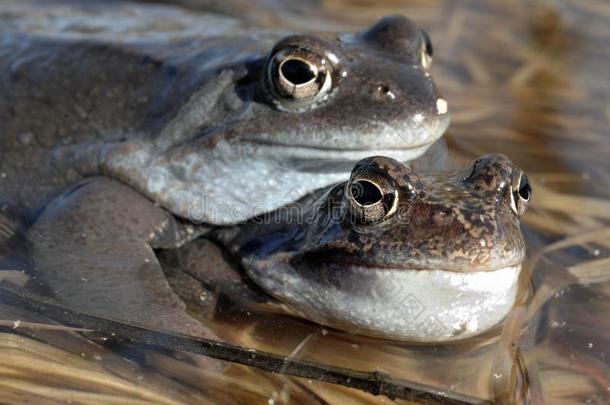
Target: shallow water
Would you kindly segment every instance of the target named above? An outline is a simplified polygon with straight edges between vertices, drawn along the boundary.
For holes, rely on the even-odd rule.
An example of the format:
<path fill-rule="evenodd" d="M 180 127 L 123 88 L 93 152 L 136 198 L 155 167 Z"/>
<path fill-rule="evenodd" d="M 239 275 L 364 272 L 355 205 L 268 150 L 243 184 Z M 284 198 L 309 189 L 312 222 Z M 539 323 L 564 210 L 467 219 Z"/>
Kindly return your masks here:
<path fill-rule="evenodd" d="M 261 25 L 294 29 L 339 29 L 360 28 L 383 14 L 401 13 L 411 17 L 429 32 L 435 46 L 434 75 L 452 110 L 452 123 L 447 134 L 450 162 L 461 162 L 491 151 L 508 154 L 530 176 L 534 191 L 533 203 L 523 219 L 528 251 L 523 274 L 521 299 L 502 326 L 487 335 L 465 342 L 439 346 L 413 345 L 369 339 L 330 330 L 283 314 L 281 308 L 222 301 L 212 316 L 214 330 L 228 342 L 292 357 L 355 370 L 385 372 L 398 379 L 425 384 L 441 392 L 451 392 L 500 403 L 610 403 L 610 175 L 610 103 L 610 29 L 610 7 L 607 2 L 590 0 L 539 2 L 513 0 L 455 2 L 445 1 L 349 1 L 334 0 L 286 5 L 267 0 L 256 3 L 237 1 L 215 6 L 238 15 L 248 11 L 247 18 Z M 263 372 L 234 364 L 221 373 L 202 370 L 160 351 L 141 346 L 116 352 L 90 341 L 74 331 L 35 330 L 33 338 L 24 321 L 49 323 L 45 318 L 7 304 L 0 304 L 0 318 L 7 321 L 0 336 L 0 348 L 4 360 L 0 366 L 0 402 L 20 403 L 28 399 L 36 403 L 73 402 L 102 403 L 409 403 L 336 385 Z M 195 9 L 205 2 L 185 0 L 176 2 Z M 16 326 L 21 335 L 14 334 L 15 320 L 23 320 Z"/>

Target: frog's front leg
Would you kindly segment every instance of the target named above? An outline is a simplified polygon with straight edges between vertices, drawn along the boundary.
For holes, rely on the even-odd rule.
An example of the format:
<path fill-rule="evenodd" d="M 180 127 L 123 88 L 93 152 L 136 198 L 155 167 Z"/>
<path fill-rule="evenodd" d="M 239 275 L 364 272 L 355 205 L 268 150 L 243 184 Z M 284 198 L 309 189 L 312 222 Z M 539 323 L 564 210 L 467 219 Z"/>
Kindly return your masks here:
<path fill-rule="evenodd" d="M 30 229 L 30 238 L 32 245 L 32 257 L 36 267 L 45 278 L 59 301 L 80 311 L 151 328 L 165 329 L 203 337 L 214 337 L 213 333 L 201 323 L 186 313 L 185 305 L 167 283 L 153 249 L 159 247 L 166 248 L 184 238 L 184 229 L 172 215 L 127 185 L 105 177 L 93 177 L 80 182 L 47 205 Z"/>

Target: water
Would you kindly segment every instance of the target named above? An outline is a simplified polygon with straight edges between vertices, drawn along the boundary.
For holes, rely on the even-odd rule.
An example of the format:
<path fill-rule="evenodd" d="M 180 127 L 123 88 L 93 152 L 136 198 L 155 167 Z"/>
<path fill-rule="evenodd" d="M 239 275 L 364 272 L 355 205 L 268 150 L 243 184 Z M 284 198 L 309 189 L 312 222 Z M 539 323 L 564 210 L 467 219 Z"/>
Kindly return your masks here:
<path fill-rule="evenodd" d="M 382 371 L 396 378 L 435 387 L 439 392 L 451 392 L 500 403 L 610 403 L 610 179 L 609 172 L 610 68 L 608 64 L 610 6 L 602 0 L 538 2 L 517 0 L 453 2 L 447 1 L 356 1 L 331 0 L 287 5 L 264 0 L 256 4 L 236 1 L 220 10 L 242 15 L 247 8 L 248 19 L 262 25 L 301 29 L 358 29 L 382 14 L 401 13 L 413 18 L 431 34 L 435 47 L 434 75 L 452 110 L 452 123 L 447 135 L 450 161 L 461 162 L 488 152 L 504 152 L 529 174 L 534 190 L 533 203 L 523 220 L 528 250 L 521 286 L 521 299 L 502 326 L 479 339 L 443 346 L 411 345 L 368 339 L 334 331 L 287 315 L 282 307 L 221 300 L 212 316 L 214 330 L 228 342 L 329 365 L 364 371 Z M 166 352 L 143 347 L 120 347 L 118 352 L 88 340 L 72 331 L 33 329 L 12 322 L 18 319 L 49 324 L 49 320 L 12 305 L 0 304 L 0 319 L 6 320 L 0 338 L 0 402 L 21 403 L 27 399 L 37 403 L 67 402 L 96 403 L 407 403 L 335 385 L 262 372 L 235 364 L 220 372 L 198 369 L 188 358 L 181 362 Z M 195 9 L 204 3 L 194 0 L 177 1 Z M 22 335 L 11 333 L 15 327 Z"/>

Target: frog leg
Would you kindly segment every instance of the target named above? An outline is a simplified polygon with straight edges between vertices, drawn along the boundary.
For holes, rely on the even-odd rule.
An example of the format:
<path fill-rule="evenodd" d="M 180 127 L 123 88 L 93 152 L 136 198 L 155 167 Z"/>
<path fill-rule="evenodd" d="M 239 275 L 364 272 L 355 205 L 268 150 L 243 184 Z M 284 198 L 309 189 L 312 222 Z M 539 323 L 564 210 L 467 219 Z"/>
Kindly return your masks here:
<path fill-rule="evenodd" d="M 175 247 L 193 234 L 194 227 L 183 225 L 166 211 L 130 187 L 118 181 L 103 177 L 92 177 L 81 181 L 49 203 L 31 227 L 29 233 L 34 265 L 48 283 L 57 299 L 64 304 L 80 311 L 149 328 L 170 330 L 206 338 L 215 338 L 214 334 L 200 322 L 187 314 L 185 305 L 172 290 L 164 277 L 153 249 L 159 247 Z"/>
<path fill-rule="evenodd" d="M 174 290 L 182 297 L 193 297 L 202 313 L 212 314 L 219 295 L 225 295 L 238 302 L 244 301 L 252 303 L 266 302 L 271 298 L 266 293 L 245 275 L 238 262 L 221 247 L 205 235 L 177 249 L 160 252 L 159 259 L 167 277 Z"/>

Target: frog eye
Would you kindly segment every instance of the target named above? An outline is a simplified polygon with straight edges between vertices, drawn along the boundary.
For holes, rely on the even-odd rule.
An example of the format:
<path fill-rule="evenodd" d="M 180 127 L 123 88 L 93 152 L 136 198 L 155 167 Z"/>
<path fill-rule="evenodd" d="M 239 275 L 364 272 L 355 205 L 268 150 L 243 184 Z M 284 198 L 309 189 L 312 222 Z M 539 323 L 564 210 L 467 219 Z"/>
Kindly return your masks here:
<path fill-rule="evenodd" d="M 524 173 L 520 173 L 517 178 L 517 182 L 511 188 L 511 207 L 514 212 L 519 216 L 523 214 L 526 210 L 528 205 L 531 198 L 532 192 L 528 177 Z"/>
<path fill-rule="evenodd" d="M 427 33 L 423 30 L 420 30 L 421 43 L 420 46 L 420 57 L 422 65 L 426 69 L 430 67 L 432 63 L 433 52 L 433 48 L 431 40 Z"/>
<path fill-rule="evenodd" d="M 366 224 L 370 224 L 378 222 L 388 217 L 396 211 L 398 196 L 396 190 L 388 184 L 384 184 L 373 179 L 355 179 L 348 183 L 348 191 L 347 195 L 348 201 L 348 208 L 352 218 L 359 223 Z"/>
<path fill-rule="evenodd" d="M 282 105 L 293 103 L 297 108 L 311 102 L 319 100 L 328 94 L 332 86 L 331 64 L 323 57 L 311 51 L 292 46 L 276 51 L 270 59 L 268 67 L 268 78 L 272 88 L 272 93 L 283 101 Z"/>

